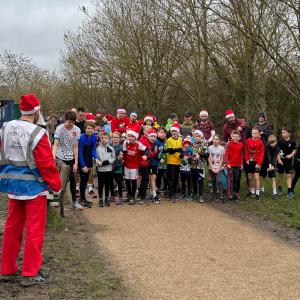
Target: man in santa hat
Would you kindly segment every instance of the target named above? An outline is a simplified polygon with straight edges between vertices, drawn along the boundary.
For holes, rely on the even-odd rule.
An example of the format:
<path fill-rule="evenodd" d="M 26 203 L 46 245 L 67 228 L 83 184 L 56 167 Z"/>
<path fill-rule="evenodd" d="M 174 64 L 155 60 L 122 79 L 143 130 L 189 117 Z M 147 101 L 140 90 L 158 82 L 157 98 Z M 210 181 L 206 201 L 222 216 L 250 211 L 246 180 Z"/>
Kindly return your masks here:
<path fill-rule="evenodd" d="M 126 110 L 123 108 L 119 108 L 117 111 L 117 116 L 112 118 L 111 125 L 111 130 L 112 132 L 117 131 L 121 133 L 122 134 L 126 132 L 126 130 L 130 123 L 130 119 L 126 115 Z"/>
<path fill-rule="evenodd" d="M 24 277 L 20 284 L 27 286 L 35 284 L 45 283 L 45 279 L 40 271 L 43 260 L 42 251 L 46 221 L 47 201 L 46 196 L 49 189 L 55 193 L 59 193 L 61 189 L 61 180 L 53 158 L 48 138 L 46 134 L 46 130 L 36 125 L 39 116 L 40 106 L 40 100 L 33 94 L 22 95 L 20 102 L 21 118 L 4 124 L 0 132 L 1 149 L 0 156 L 0 191 L 8 194 L 9 202 L 8 216 L 6 222 L 2 244 L 2 249 L 1 272 L 3 281 L 16 280 L 20 275 Z M 22 270 L 20 270 L 16 260 L 21 249 L 23 232 L 26 226 L 26 232 Z"/>
<path fill-rule="evenodd" d="M 246 141 L 246 137 L 244 131 L 245 127 L 246 129 L 246 124 L 244 120 L 242 119 L 236 118 L 235 114 L 234 113 L 231 109 L 227 109 L 229 110 L 226 110 L 226 118 L 227 122 L 225 124 L 223 128 L 222 136 L 222 140 L 225 144 L 226 143 L 231 140 L 231 134 L 233 130 L 237 130 L 240 132 L 241 136 L 241 140 L 244 144 Z"/>

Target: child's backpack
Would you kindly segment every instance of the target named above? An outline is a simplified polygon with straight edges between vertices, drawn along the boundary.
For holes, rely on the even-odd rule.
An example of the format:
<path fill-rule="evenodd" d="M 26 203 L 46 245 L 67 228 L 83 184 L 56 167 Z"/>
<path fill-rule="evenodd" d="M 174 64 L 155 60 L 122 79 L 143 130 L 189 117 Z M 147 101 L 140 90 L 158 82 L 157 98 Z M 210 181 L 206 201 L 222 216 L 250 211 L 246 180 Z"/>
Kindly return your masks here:
<path fill-rule="evenodd" d="M 227 178 L 228 174 L 226 169 L 222 169 L 221 176 L 222 186 L 223 184 L 223 190 L 226 191 L 227 191 L 227 180 L 228 180 Z"/>

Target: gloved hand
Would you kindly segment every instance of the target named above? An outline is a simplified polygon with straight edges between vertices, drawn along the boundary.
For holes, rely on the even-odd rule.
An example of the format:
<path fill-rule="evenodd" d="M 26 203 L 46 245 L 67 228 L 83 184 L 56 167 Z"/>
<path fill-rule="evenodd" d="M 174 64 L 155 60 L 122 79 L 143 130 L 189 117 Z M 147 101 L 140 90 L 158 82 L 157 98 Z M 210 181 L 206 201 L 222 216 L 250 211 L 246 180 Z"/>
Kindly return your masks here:
<path fill-rule="evenodd" d="M 109 160 L 105 160 L 102 162 L 102 166 L 110 165 L 109 164 Z"/>

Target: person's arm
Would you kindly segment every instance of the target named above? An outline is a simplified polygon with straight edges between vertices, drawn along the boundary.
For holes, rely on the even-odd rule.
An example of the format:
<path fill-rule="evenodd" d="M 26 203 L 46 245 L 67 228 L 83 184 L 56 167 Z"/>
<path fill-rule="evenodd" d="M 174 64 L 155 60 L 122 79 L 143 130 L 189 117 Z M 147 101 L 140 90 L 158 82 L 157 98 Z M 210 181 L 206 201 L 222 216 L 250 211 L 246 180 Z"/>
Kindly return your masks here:
<path fill-rule="evenodd" d="M 92 143 L 92 156 L 95 161 L 97 158 L 96 147 L 97 137 L 98 136 L 94 135 L 90 138 L 93 138 Z"/>
<path fill-rule="evenodd" d="M 33 156 L 34 156 L 37 168 L 39 171 L 41 176 L 45 182 L 53 192 L 58 193 L 61 191 L 62 185 L 59 172 L 58 172 L 52 152 L 49 143 L 46 133 L 39 142 L 33 152 Z"/>
<path fill-rule="evenodd" d="M 58 139 L 54 139 L 54 143 L 52 149 L 52 153 L 54 160 L 56 158 L 56 154 L 58 145 Z"/>
<path fill-rule="evenodd" d="M 225 142 L 225 145 L 228 141 L 228 138 L 226 123 L 223 128 L 222 135 L 222 140 L 224 144 Z"/>
<path fill-rule="evenodd" d="M 225 149 L 225 158 L 226 166 L 229 168 L 231 168 L 231 154 L 230 156 L 231 145 L 229 142 Z"/>
<path fill-rule="evenodd" d="M 82 135 L 79 141 L 78 148 L 78 159 L 80 163 L 81 168 L 85 168 L 86 166 L 86 165 L 83 154 L 84 144 L 84 135 Z"/>
<path fill-rule="evenodd" d="M 264 145 L 262 141 L 261 140 L 261 144 L 259 146 L 259 155 L 257 161 L 257 165 L 261 166 L 264 159 Z"/>
<path fill-rule="evenodd" d="M 74 145 L 74 162 L 75 160 L 73 168 L 73 172 L 77 172 L 78 166 L 78 141 L 76 141 Z"/>
<path fill-rule="evenodd" d="M 245 152 L 244 150 L 245 160 L 248 165 L 249 164 L 250 156 L 249 150 L 248 147 L 248 141 L 246 141 L 245 150 L 244 148 Z"/>
<path fill-rule="evenodd" d="M 212 170 L 213 167 L 212 160 L 211 153 L 209 153 L 209 155 L 208 159 L 209 165 Z"/>
<path fill-rule="evenodd" d="M 112 152 L 111 153 L 111 158 L 109 159 L 109 163 L 112 164 L 114 163 L 116 158 L 115 155 L 115 151 L 113 147 L 111 147 Z"/>

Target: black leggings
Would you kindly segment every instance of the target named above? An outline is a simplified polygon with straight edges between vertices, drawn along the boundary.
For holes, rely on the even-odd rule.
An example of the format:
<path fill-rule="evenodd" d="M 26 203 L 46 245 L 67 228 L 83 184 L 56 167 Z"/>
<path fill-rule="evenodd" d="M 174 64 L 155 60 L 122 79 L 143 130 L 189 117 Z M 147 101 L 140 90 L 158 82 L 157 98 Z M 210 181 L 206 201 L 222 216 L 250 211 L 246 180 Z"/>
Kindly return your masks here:
<path fill-rule="evenodd" d="M 101 200 L 103 196 L 103 186 L 105 190 L 105 198 L 109 197 L 109 193 L 111 180 L 111 176 L 112 172 L 108 171 L 110 172 L 97 172 L 98 180 L 98 186 L 99 200 Z"/>
<path fill-rule="evenodd" d="M 62 160 L 65 164 L 70 166 L 69 177 L 70 186 L 70 190 L 72 198 L 72 202 L 76 202 L 76 184 L 75 175 L 73 171 L 73 167 L 75 162 L 74 158 L 73 160 Z"/>
<path fill-rule="evenodd" d="M 79 170 L 80 182 L 80 200 L 82 201 L 86 201 L 85 193 L 88 181 L 89 179 L 90 171 L 89 169 L 88 173 L 84 173 L 80 168 Z"/>
<path fill-rule="evenodd" d="M 166 171 L 168 170 L 164 169 L 158 169 L 158 172 L 156 180 L 157 189 L 161 189 L 161 183 L 163 178 L 163 190 L 166 191 L 168 190 L 168 181 L 166 175 Z"/>
<path fill-rule="evenodd" d="M 239 167 L 231 167 L 231 168 L 228 172 L 227 176 L 231 177 L 230 178 L 230 187 L 228 187 L 230 191 L 229 190 L 230 194 L 234 193 L 238 193 L 240 192 L 240 188 L 241 172 L 241 168 Z"/>
<path fill-rule="evenodd" d="M 176 194 L 178 182 L 179 174 L 180 170 L 180 166 L 178 165 L 167 164 L 167 174 L 169 191 L 169 195 L 170 199 L 172 197 Z"/>
<path fill-rule="evenodd" d="M 186 194 L 186 188 L 187 186 L 187 190 L 188 194 L 191 194 L 191 173 L 180 172 L 182 173 L 180 173 L 181 181 L 181 190 L 182 194 Z"/>
<path fill-rule="evenodd" d="M 122 195 L 122 181 L 123 177 L 122 173 L 112 173 L 111 178 L 111 183 L 110 187 L 111 191 L 111 196 L 116 196 L 115 193 L 114 184 L 114 180 L 116 181 L 118 189 L 118 195 L 121 199 Z"/>
<path fill-rule="evenodd" d="M 299 178 L 300 178 L 300 170 L 298 171 L 296 171 L 293 178 L 291 188 L 292 192 L 294 192 L 294 190 Z"/>
<path fill-rule="evenodd" d="M 146 197 L 147 188 L 149 183 L 149 174 L 148 167 L 140 167 L 139 172 L 140 170 L 141 181 L 139 190 L 139 194 L 142 200 L 143 199 Z"/>
<path fill-rule="evenodd" d="M 135 197 L 137 186 L 137 180 L 135 179 L 136 180 L 129 179 L 125 179 L 127 192 L 127 196 L 132 198 L 136 198 Z"/>

